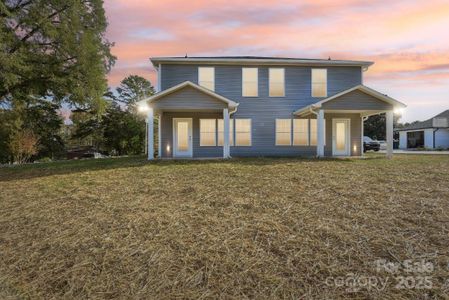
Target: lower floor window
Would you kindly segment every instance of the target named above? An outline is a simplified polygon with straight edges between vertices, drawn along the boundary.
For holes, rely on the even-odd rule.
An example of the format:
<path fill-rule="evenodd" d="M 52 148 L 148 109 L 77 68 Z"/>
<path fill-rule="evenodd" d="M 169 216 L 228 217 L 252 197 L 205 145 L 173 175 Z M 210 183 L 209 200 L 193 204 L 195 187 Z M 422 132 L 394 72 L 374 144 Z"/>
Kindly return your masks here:
<path fill-rule="evenodd" d="M 293 123 L 291 119 L 276 119 L 276 129 L 275 144 L 278 146 L 286 145 L 305 146 L 317 146 L 317 119 L 293 119 Z M 325 126 L 325 119 L 324 121 L 324 128 Z M 325 127 L 324 130 L 325 133 Z"/>
<path fill-rule="evenodd" d="M 291 119 L 276 119 L 276 145 L 282 146 L 283 145 L 291 145 L 291 123 L 292 125 Z"/>
<path fill-rule="evenodd" d="M 223 119 L 200 119 L 200 146 L 224 146 L 224 123 Z M 251 146 L 251 119 L 230 119 L 229 138 L 229 142 L 231 146 Z M 233 138 L 235 133 L 235 139 Z"/>
<path fill-rule="evenodd" d="M 252 141 L 251 140 L 251 119 L 235 119 L 235 145 L 238 146 L 251 146 Z"/>
<path fill-rule="evenodd" d="M 216 119 L 200 119 L 200 146 L 216 146 Z"/>

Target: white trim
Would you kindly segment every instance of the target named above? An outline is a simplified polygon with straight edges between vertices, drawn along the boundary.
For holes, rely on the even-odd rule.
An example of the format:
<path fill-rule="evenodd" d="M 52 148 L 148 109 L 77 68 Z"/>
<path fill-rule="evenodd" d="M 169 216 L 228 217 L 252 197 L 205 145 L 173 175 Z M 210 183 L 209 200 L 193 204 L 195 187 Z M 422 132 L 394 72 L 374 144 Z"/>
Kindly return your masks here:
<path fill-rule="evenodd" d="M 387 111 L 386 114 L 386 140 L 387 144 L 386 155 L 387 158 L 392 158 L 393 154 L 393 134 L 394 120 L 393 111 Z"/>
<path fill-rule="evenodd" d="M 213 71 L 213 81 L 212 79 L 213 85 L 213 89 L 212 87 L 211 91 L 215 91 L 215 67 L 211 66 L 198 66 L 197 69 L 197 79 L 198 85 L 204 88 L 206 88 L 200 85 L 200 69 L 203 68 L 208 69 L 212 69 Z"/>
<path fill-rule="evenodd" d="M 182 158 L 183 157 L 193 157 L 193 150 L 192 127 L 193 121 L 192 123 L 192 118 L 173 118 L 172 121 L 172 138 L 173 149 L 172 153 L 174 158 L 178 157 Z M 189 144 L 189 150 L 186 155 L 178 155 L 177 152 L 177 140 L 176 142 L 177 132 L 176 121 L 179 121 L 187 121 L 189 125 L 188 126 L 188 130 L 189 138 L 188 136 Z"/>
<path fill-rule="evenodd" d="M 229 112 L 227 108 L 226 108 L 224 109 L 223 110 L 223 156 L 225 158 L 229 158 L 230 156 L 230 119 Z M 218 125 L 217 127 L 217 132 L 218 130 Z"/>
<path fill-rule="evenodd" d="M 154 113 L 152 108 L 150 108 L 149 107 L 147 117 L 148 115 L 148 132 L 147 130 L 148 138 L 148 143 L 147 148 L 148 146 L 147 155 L 148 160 L 153 160 L 154 158 Z"/>
<path fill-rule="evenodd" d="M 351 156 L 351 120 L 348 118 L 333 118 L 332 121 L 332 156 Z M 337 153 L 336 148 L 336 126 L 335 126 L 337 121 L 347 121 L 346 125 L 347 124 L 345 140 L 346 152 L 343 154 Z"/>
<path fill-rule="evenodd" d="M 162 118 L 163 112 L 161 112 L 159 113 L 158 132 L 158 157 L 161 158 L 162 158 L 162 139 L 161 135 L 162 131 L 161 129 L 162 125 Z"/>
<path fill-rule="evenodd" d="M 390 97 L 363 85 L 358 85 L 354 87 L 341 92 L 332 96 L 300 109 L 294 112 L 295 115 L 301 115 L 311 110 L 309 109 L 317 109 L 322 107 L 322 104 L 335 99 L 353 91 L 359 90 L 376 98 L 380 100 L 390 104 L 396 107 L 405 108 L 406 105 Z"/>
<path fill-rule="evenodd" d="M 191 87 L 197 90 L 215 98 L 229 105 L 228 107 L 233 109 L 237 107 L 239 104 L 210 90 L 206 88 L 200 86 L 190 81 L 186 81 L 156 94 L 141 101 L 137 102 L 137 104 L 150 104 L 158 100 L 163 97 L 179 90 L 186 87 Z"/>
<path fill-rule="evenodd" d="M 323 157 L 324 155 L 324 150 L 325 142 L 324 144 L 325 136 L 325 122 L 324 110 L 320 109 L 318 112 L 317 119 L 317 157 Z M 311 135 L 311 130 L 310 133 Z"/>
<path fill-rule="evenodd" d="M 158 70 L 157 75 L 157 92 L 160 92 L 161 90 L 162 84 L 161 80 L 162 76 L 162 66 L 163 65 L 159 64 L 157 70 Z"/>
<path fill-rule="evenodd" d="M 242 85 L 242 89 L 241 93 L 242 97 L 248 98 L 252 98 L 259 97 L 259 87 L 258 83 L 259 73 L 259 68 L 257 67 L 242 67 Z M 257 73 L 256 80 L 256 95 L 254 96 L 247 96 L 243 95 L 244 85 L 244 81 L 243 70 L 245 69 L 256 69 L 256 75 Z"/>
<path fill-rule="evenodd" d="M 193 64 L 227 64 L 254 65 L 288 65 L 311 66 L 359 66 L 367 68 L 375 63 L 368 61 L 336 60 L 319 59 L 283 58 L 241 58 L 237 57 L 223 58 L 216 58 L 212 57 L 208 58 L 192 57 L 152 57 L 150 59 L 154 66 L 160 63 Z"/>
<path fill-rule="evenodd" d="M 285 68 L 281 67 L 271 67 L 267 70 L 269 71 L 268 76 L 268 96 L 271 98 L 279 98 L 286 97 L 286 82 L 285 77 L 286 79 L 285 72 Z M 276 69 L 283 70 L 283 95 L 281 96 L 271 96 L 271 85 L 270 74 L 272 69 Z"/>

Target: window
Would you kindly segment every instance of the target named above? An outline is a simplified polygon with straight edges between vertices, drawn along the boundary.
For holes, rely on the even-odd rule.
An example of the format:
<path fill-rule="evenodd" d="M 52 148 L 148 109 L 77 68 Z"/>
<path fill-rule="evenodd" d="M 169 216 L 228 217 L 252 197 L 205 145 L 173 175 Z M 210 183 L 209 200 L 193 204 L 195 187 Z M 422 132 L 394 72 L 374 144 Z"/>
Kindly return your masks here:
<path fill-rule="evenodd" d="M 276 119 L 276 145 L 280 146 L 285 145 L 291 145 L 291 119 Z"/>
<path fill-rule="evenodd" d="M 316 146 L 317 144 L 317 119 L 310 119 L 310 145 L 312 146 Z M 324 126 L 323 131 L 324 137 L 326 136 L 326 120 L 322 120 L 324 121 L 323 124 Z M 326 145 L 326 139 L 327 138 L 324 138 L 324 145 Z"/>
<path fill-rule="evenodd" d="M 293 122 L 293 145 L 306 146 L 310 145 L 309 144 L 309 120 L 307 119 L 294 119 Z"/>
<path fill-rule="evenodd" d="M 317 144 L 317 119 L 311 119 L 310 122 L 310 145 L 312 146 L 316 146 Z"/>
<path fill-rule="evenodd" d="M 198 70 L 198 83 L 199 85 L 208 89 L 214 91 L 215 85 L 215 71 L 214 67 L 199 67 Z"/>
<path fill-rule="evenodd" d="M 258 95 L 258 68 L 242 68 L 242 96 L 245 97 L 257 97 Z"/>
<path fill-rule="evenodd" d="M 269 71 L 269 96 L 272 97 L 284 97 L 285 95 L 285 89 L 284 74 L 285 70 L 282 68 L 270 68 Z"/>
<path fill-rule="evenodd" d="M 312 69 L 312 81 L 311 79 L 312 85 L 312 97 L 327 97 L 327 69 Z"/>
<path fill-rule="evenodd" d="M 223 146 L 224 142 L 224 123 L 223 119 L 219 119 L 217 120 L 218 122 L 218 146 Z M 229 139 L 229 143 L 232 147 L 234 144 L 233 138 L 234 124 L 234 119 L 230 119 L 230 128 L 229 132 L 230 136 Z"/>
<path fill-rule="evenodd" d="M 200 119 L 200 146 L 216 146 L 216 120 L 214 119 Z"/>
<path fill-rule="evenodd" d="M 238 146 L 251 146 L 251 119 L 235 119 L 235 145 Z"/>

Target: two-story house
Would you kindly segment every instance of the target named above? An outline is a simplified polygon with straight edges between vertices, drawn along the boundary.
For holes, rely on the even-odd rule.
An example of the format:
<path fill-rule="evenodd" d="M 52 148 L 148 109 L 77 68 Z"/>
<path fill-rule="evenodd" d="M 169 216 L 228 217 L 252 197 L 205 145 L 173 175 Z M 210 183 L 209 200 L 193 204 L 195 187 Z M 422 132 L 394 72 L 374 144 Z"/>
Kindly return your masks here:
<path fill-rule="evenodd" d="M 138 103 L 148 114 L 148 159 L 154 159 L 153 119 L 159 119 L 158 158 L 208 157 L 273 156 L 362 156 L 363 120 L 370 115 L 386 113 L 388 156 L 392 155 L 393 123 L 393 109 L 406 107 L 396 100 L 363 85 L 363 73 L 374 63 L 362 61 L 307 59 L 264 57 L 156 57 L 150 59 L 158 73 L 158 93 Z"/>

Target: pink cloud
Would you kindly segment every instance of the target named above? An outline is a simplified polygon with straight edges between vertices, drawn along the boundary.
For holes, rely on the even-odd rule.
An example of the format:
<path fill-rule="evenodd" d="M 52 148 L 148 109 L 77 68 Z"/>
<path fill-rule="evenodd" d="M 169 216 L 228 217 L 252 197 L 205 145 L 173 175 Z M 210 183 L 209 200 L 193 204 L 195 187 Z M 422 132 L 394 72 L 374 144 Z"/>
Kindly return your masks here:
<path fill-rule="evenodd" d="M 411 110 L 419 100 L 408 93 L 407 88 L 418 86 L 429 93 L 437 86 L 449 86 L 449 80 L 446 70 L 449 63 L 449 42 L 447 38 L 449 25 L 449 2 L 445 0 L 400 0 L 396 1 L 384 0 L 375 1 L 367 0 L 282 0 L 278 1 L 258 0 L 201 0 L 193 1 L 107 0 L 105 6 L 109 22 L 107 37 L 116 44 L 112 52 L 119 58 L 109 77 L 109 84 L 115 87 L 125 75 L 138 74 L 150 79 L 155 84 L 156 76 L 149 60 L 150 56 L 197 55 L 267 55 L 324 58 L 374 60 L 375 64 L 365 75 L 367 85 L 382 83 L 390 88 L 391 81 L 401 88 L 395 89 L 397 98 L 408 103 Z M 445 95 L 432 94 L 441 101 L 441 108 L 446 105 Z"/>

